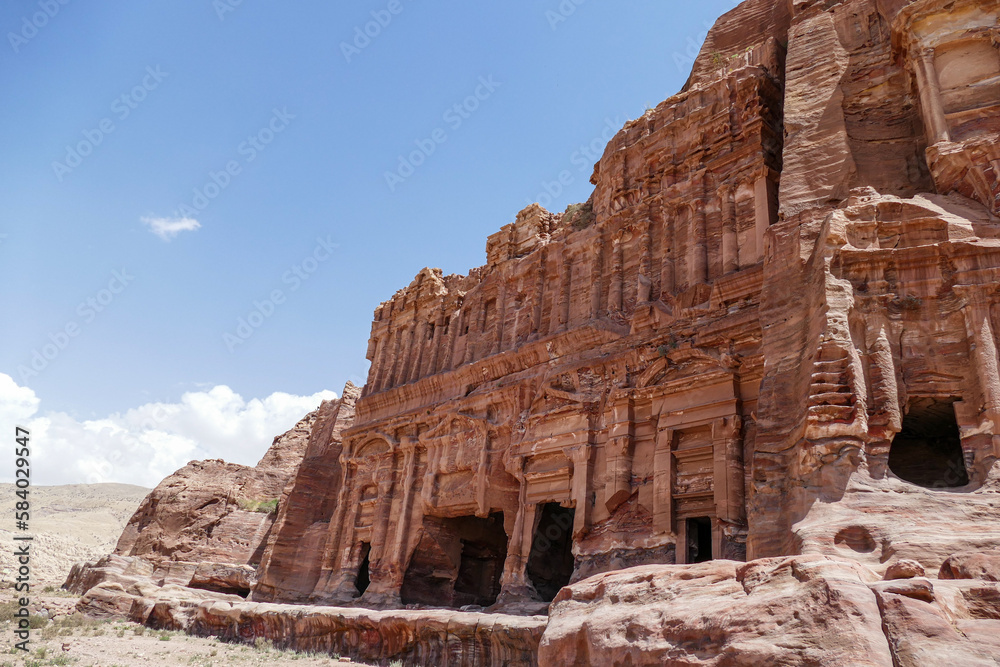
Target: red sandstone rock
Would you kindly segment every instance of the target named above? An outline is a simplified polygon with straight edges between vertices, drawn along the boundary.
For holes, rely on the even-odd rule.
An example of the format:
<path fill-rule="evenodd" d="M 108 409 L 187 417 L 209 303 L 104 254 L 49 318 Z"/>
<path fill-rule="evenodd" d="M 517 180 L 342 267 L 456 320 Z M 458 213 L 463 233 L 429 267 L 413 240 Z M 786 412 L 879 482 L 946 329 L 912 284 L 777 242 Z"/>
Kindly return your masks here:
<path fill-rule="evenodd" d="M 124 618 L 160 629 L 183 630 L 194 634 L 216 636 L 225 640 L 246 641 L 262 638 L 272 639 L 276 646 L 314 653 L 343 653 L 362 660 L 384 663 L 394 660 L 423 665 L 484 665 L 500 667 L 506 665 L 536 665 L 537 649 L 547 618 L 432 610 L 374 611 L 359 609 L 250 603 L 239 597 L 156 580 L 136 565 L 139 559 L 112 556 L 102 560 L 101 572 L 105 581 L 88 589 L 77 604 L 77 610 L 98 618 Z"/>
<path fill-rule="evenodd" d="M 322 573 L 322 560 L 316 556 L 325 551 L 330 529 L 329 523 L 334 513 L 342 472 L 340 460 L 343 430 L 353 422 L 355 405 L 361 391 L 348 381 L 337 403 L 320 410 L 302 457 L 302 462 L 286 487 L 280 500 L 278 514 L 263 556 L 261 570 L 263 574 L 253 596 L 258 600 L 282 599 L 288 601 L 304 601 L 309 599 Z"/>
<path fill-rule="evenodd" d="M 784 559 L 768 559 L 745 564 L 717 561 L 691 566 L 649 566 L 596 576 L 564 589 L 554 602 L 539 653 L 540 665 L 716 665 L 756 667 L 763 665 L 838 665 L 891 667 L 894 663 L 882 629 L 878 605 L 867 583 L 876 576 L 853 562 L 819 557 L 796 557 Z"/>
<path fill-rule="evenodd" d="M 906 579 L 924 576 L 925 571 L 922 565 L 916 561 L 903 559 L 895 562 L 887 568 L 884 577 L 885 580 Z"/>
<path fill-rule="evenodd" d="M 995 582 L 1000 581 L 1000 549 L 987 552 L 965 552 L 951 555 L 945 560 L 940 569 L 939 578 L 944 579 L 975 579 Z"/>
<path fill-rule="evenodd" d="M 1000 591 L 995 584 L 964 582 L 932 582 L 921 578 L 877 583 L 875 573 L 851 561 L 810 555 L 740 564 L 719 561 L 693 566 L 648 566 L 594 577 L 564 589 L 554 602 L 539 652 L 540 665 L 633 665 L 757 667 L 761 665 L 874 665 L 918 667 L 954 665 L 987 666 L 1000 662 Z"/>

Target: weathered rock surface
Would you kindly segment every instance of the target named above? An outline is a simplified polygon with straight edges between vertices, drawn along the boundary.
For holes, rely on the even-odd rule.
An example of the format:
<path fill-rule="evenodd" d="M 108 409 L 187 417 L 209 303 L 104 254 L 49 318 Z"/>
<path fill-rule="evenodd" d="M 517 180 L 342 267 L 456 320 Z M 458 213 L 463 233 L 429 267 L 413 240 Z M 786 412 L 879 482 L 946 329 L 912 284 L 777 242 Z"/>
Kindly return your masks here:
<path fill-rule="evenodd" d="M 876 573 L 850 560 L 820 556 L 798 556 L 739 563 L 720 561 L 688 566 L 647 566 L 596 576 L 563 589 L 554 601 L 539 652 L 540 665 L 633 665 L 758 667 L 762 665 L 920 667 L 955 665 L 995 666 L 1000 660 L 1000 588 L 996 583 L 936 581 L 919 578 L 879 583 Z"/>
<path fill-rule="evenodd" d="M 786 83 L 784 164 L 779 195 L 781 219 L 770 228 L 762 305 L 766 369 L 761 385 L 748 516 L 750 557 L 798 553 L 839 553 L 881 568 L 894 558 L 914 559 L 935 572 L 948 554 L 964 549 L 979 550 L 997 545 L 997 459 L 1000 443 L 995 431 L 1000 390 L 994 331 L 997 325 L 998 233 L 995 203 L 997 164 L 986 159 L 979 144 L 1000 145 L 996 88 L 1000 69 L 997 45 L 998 2 L 854 1 L 841 3 L 793 2 Z M 961 169 L 942 168 L 936 156 L 944 150 Z"/>
<path fill-rule="evenodd" d="M 951 555 L 945 560 L 940 569 L 939 578 L 944 579 L 976 579 L 996 582 L 1000 581 L 1000 548 L 987 552 L 965 552 Z"/>
<path fill-rule="evenodd" d="M 205 590 L 192 590 L 179 576 L 178 563 L 164 563 L 156 567 L 140 558 L 110 556 L 86 569 L 96 579 L 73 581 L 75 589 L 87 588 L 77 605 L 79 611 L 98 618 L 123 618 L 159 629 L 181 630 L 204 636 L 217 636 L 225 640 L 253 642 L 257 637 L 271 639 L 277 647 L 317 653 L 338 653 L 381 664 L 397 659 L 413 665 L 486 665 L 494 666 L 537 665 L 537 647 L 548 620 L 543 616 L 526 617 L 439 610 L 372 611 L 367 609 L 280 605 L 246 602 L 242 597 Z"/>
<path fill-rule="evenodd" d="M 234 593 L 246 598 L 256 581 L 256 570 L 249 566 L 204 562 L 200 563 L 162 560 L 155 562 L 139 557 L 123 557 L 112 554 L 96 561 L 76 564 L 72 569 L 63 587 L 72 592 L 83 595 L 95 587 L 107 583 L 130 585 L 141 581 L 153 586 L 173 585 L 224 593 Z"/>
<path fill-rule="evenodd" d="M 906 579 L 925 576 L 925 568 L 917 561 L 906 559 L 902 559 L 895 562 L 887 568 L 884 577 L 885 580 Z"/>

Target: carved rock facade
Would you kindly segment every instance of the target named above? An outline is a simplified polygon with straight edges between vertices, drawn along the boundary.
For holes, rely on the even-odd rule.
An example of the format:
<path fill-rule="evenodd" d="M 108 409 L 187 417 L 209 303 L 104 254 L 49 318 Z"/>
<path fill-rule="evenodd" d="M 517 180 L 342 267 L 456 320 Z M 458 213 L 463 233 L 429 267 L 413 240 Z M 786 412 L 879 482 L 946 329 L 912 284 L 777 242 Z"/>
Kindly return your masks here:
<path fill-rule="evenodd" d="M 841 2 L 750 0 L 715 25 L 683 91 L 621 129 L 594 169 L 592 199 L 557 215 L 532 205 L 487 241 L 487 264 L 462 277 L 427 269 L 376 311 L 368 353 L 372 366 L 351 427 L 343 431 L 340 477 L 327 486 L 337 495 L 307 587 L 259 586 L 254 597 L 270 601 L 524 608 L 550 600 L 562 585 L 626 566 L 820 552 L 849 556 L 881 570 L 904 557 L 935 571 L 952 552 L 996 545 L 993 468 L 1000 451 L 1000 383 L 994 331 L 998 323 L 997 133 L 1000 128 L 1000 62 L 996 1 L 860 0 Z M 301 541 L 302 527 L 288 519 L 275 525 L 276 544 Z M 960 535 L 942 541 L 945 526 L 958 523 Z"/>
<path fill-rule="evenodd" d="M 356 600 L 375 606 L 407 604 L 513 608 L 551 600 L 562 585 L 593 573 L 635 564 L 687 562 L 712 556 L 745 559 L 745 435 L 752 432 L 763 365 L 759 309 L 766 230 L 777 221 L 778 175 L 781 169 L 784 48 L 777 37 L 763 33 L 734 59 L 627 126 L 616 136 L 595 168 L 592 200 L 556 216 L 534 204 L 487 241 L 487 264 L 465 276 L 446 276 L 429 268 L 376 311 L 369 351 L 372 367 L 351 427 L 343 432 L 340 477 L 327 486 L 336 496 L 312 590 L 259 586 L 254 599 L 343 603 Z M 305 534 L 289 515 L 275 527 L 276 544 L 299 542 Z M 781 27 L 788 13 L 770 7 L 760 22 Z M 283 568 L 264 563 L 262 582 Z"/>

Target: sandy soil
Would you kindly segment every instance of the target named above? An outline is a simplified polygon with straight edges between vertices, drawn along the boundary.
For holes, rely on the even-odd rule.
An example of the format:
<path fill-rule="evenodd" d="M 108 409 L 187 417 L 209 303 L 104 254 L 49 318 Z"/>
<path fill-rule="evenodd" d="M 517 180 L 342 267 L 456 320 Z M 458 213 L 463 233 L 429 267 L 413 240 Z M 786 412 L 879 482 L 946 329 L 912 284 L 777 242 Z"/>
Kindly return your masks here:
<path fill-rule="evenodd" d="M 94 559 L 112 552 L 125 525 L 150 490 L 139 486 L 112 484 L 45 486 L 32 487 L 29 492 L 30 512 L 30 529 L 26 534 L 14 530 L 16 496 L 14 484 L 0 484 L 0 553 L 12 554 L 14 533 L 32 535 L 32 583 L 41 587 L 47 585 L 61 586 L 74 562 Z M 3 558 L 0 562 L 0 583 L 11 581 L 11 559 Z"/>
<path fill-rule="evenodd" d="M 124 527 L 150 489 L 143 487 L 115 484 L 32 487 L 29 496 L 31 504 L 30 532 L 14 531 L 15 486 L 0 483 L 0 552 L 6 555 L 0 559 L 0 667 L 40 667 L 52 665 L 71 665 L 79 667 L 168 667 L 173 666 L 200 667 L 294 665 L 305 667 L 321 665 L 362 665 L 345 658 L 278 651 L 265 641 L 253 646 L 225 643 L 213 638 L 189 637 L 182 633 L 156 631 L 130 622 L 93 620 L 74 612 L 78 597 L 59 589 L 74 562 L 94 559 L 112 552 Z M 15 608 L 12 572 L 13 535 L 32 535 L 31 612 L 36 616 L 30 642 L 30 655 L 13 648 L 16 640 L 10 618 Z"/>
<path fill-rule="evenodd" d="M 294 665 L 301 667 L 325 665 L 363 665 L 338 656 L 313 655 L 277 650 L 264 641 L 254 646 L 226 643 L 213 638 L 192 637 L 176 632 L 162 632 L 124 621 L 97 621 L 73 612 L 78 596 L 56 591 L 35 596 L 31 612 L 51 615 L 49 620 L 37 619 L 38 628 L 32 630 L 30 642 L 31 653 L 27 655 L 20 651 L 10 652 L 15 641 L 11 621 L 0 621 L 0 667 L 40 667 L 52 665 L 71 665 L 79 667 L 171 667 L 175 666 L 204 667 Z M 11 608 L 5 605 L 13 599 L 13 591 L 5 588 L 0 594 L 0 618 L 6 617 Z"/>

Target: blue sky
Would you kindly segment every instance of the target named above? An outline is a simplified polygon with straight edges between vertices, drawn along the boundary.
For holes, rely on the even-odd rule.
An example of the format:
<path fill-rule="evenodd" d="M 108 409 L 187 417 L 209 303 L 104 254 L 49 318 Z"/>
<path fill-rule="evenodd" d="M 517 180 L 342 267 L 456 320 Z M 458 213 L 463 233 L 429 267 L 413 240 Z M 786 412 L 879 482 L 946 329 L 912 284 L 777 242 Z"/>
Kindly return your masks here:
<path fill-rule="evenodd" d="M 180 404 L 183 396 L 227 386 L 245 402 L 276 393 L 312 398 L 325 389 L 339 392 L 346 379 L 361 385 L 369 367 L 364 357 L 373 309 L 427 265 L 460 274 L 484 262 L 485 239 L 535 199 L 556 211 L 590 196 L 589 178 L 596 155 L 580 148 L 604 143 L 614 129 L 680 89 L 708 25 L 735 4 L 732 0 L 603 2 L 596 0 L 528 0 L 517 3 L 398 0 L 347 3 L 210 0 L 97 4 L 75 0 L 7 1 L 0 10 L 0 83 L 7 93 L 0 109 L 0 271 L 1 289 L 0 370 L 40 402 L 35 416 L 56 412 L 83 424 L 153 403 Z M 556 194 L 551 186 L 565 170 L 572 182 Z M 267 443 L 248 445 L 255 457 Z"/>

